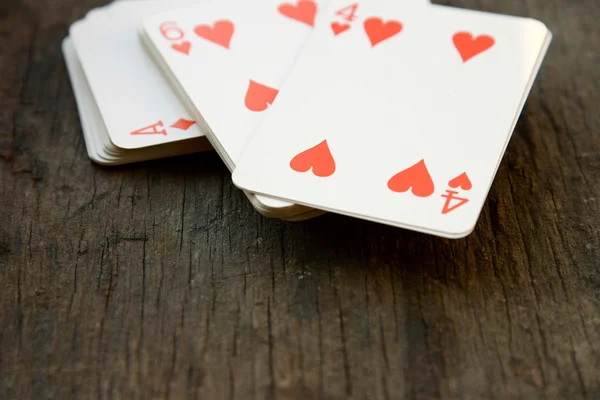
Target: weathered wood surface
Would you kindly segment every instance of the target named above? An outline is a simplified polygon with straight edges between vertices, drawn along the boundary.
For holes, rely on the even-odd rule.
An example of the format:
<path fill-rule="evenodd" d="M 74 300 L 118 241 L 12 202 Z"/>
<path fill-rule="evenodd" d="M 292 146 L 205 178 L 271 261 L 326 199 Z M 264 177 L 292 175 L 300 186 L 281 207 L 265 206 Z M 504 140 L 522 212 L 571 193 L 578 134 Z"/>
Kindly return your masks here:
<path fill-rule="evenodd" d="M 596 0 L 448 0 L 446 4 L 538 18 L 546 22 L 556 36 L 495 181 L 476 231 L 465 240 L 450 241 L 330 214 L 301 224 L 262 219 L 231 183 L 229 173 L 214 153 L 105 169 L 91 163 L 86 155 L 74 99 L 59 46 L 70 24 L 104 0 L 2 0 L 0 8 L 0 398 L 247 399 L 552 398 L 600 398 L 600 55 L 600 3 Z"/>

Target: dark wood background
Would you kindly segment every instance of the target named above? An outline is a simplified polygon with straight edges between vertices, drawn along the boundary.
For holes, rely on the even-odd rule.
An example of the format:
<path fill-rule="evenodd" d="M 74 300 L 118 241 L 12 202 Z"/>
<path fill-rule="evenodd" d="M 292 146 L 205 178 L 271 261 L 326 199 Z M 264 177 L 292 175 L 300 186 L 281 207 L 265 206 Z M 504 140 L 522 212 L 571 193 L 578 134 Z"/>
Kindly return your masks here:
<path fill-rule="evenodd" d="M 214 153 L 113 168 L 98 167 L 87 159 L 75 102 L 59 45 L 71 23 L 106 0 L 1 0 L 0 5 L 0 398 L 244 399 L 557 398 L 600 398 L 600 3 L 596 0 L 447 0 L 445 4 L 542 19 L 554 33 L 554 41 L 516 129 L 475 232 L 466 239 L 451 241 L 331 214 L 307 222 L 287 223 L 260 217 L 231 182 L 229 173 Z"/>

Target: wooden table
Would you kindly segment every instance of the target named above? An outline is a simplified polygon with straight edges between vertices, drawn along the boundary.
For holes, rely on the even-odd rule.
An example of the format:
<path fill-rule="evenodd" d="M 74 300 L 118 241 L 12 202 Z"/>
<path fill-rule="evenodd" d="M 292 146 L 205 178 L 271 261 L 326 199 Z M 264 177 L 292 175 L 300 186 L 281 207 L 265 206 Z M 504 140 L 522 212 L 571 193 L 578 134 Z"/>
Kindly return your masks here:
<path fill-rule="evenodd" d="M 71 23 L 106 0 L 2 0 L 0 14 L 0 398 L 247 399 L 552 398 L 596 398 L 600 397 L 600 5 L 597 0 L 448 0 L 445 4 L 542 19 L 556 36 L 511 141 L 475 232 L 465 240 L 446 240 L 331 214 L 299 224 L 261 218 L 232 184 L 229 173 L 214 152 L 115 168 L 98 167 L 87 159 L 78 114 L 59 45 Z"/>

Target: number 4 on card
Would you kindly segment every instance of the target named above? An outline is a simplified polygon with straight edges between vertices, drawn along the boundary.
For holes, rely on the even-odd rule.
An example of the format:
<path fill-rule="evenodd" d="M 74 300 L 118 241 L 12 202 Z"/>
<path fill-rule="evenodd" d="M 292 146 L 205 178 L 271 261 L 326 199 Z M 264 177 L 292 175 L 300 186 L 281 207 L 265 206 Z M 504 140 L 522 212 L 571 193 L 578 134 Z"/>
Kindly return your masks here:
<path fill-rule="evenodd" d="M 442 210 L 442 214 L 447 214 L 451 212 L 469 202 L 469 199 L 460 197 L 457 196 L 458 192 L 456 191 L 448 190 L 440 197 L 446 198 L 446 200 Z"/>
<path fill-rule="evenodd" d="M 355 14 L 359 5 L 358 3 L 354 3 L 339 10 L 335 12 L 335 15 L 341 16 L 344 21 L 349 23 L 341 23 L 336 21 L 331 23 L 331 28 L 335 36 L 336 36 L 347 30 L 352 26 L 349 24 L 356 20 L 359 17 Z"/>
<path fill-rule="evenodd" d="M 358 16 L 356 16 L 356 12 L 359 5 L 357 2 L 353 4 L 345 7 L 337 11 L 335 14 L 344 17 L 343 20 L 347 21 L 348 22 L 352 22 L 358 18 Z"/>

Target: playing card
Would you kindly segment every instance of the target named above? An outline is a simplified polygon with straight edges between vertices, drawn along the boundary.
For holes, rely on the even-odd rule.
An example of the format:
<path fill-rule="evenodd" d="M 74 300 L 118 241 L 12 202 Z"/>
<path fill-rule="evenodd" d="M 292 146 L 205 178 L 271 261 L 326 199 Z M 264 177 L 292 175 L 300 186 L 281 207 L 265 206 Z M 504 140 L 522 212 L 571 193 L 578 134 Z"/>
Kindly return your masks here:
<path fill-rule="evenodd" d="M 98 132 L 105 128 L 100 114 L 76 54 L 70 38 L 67 37 L 63 42 L 63 51 L 76 99 L 87 151 L 90 158 L 96 160 L 102 160 L 105 164 L 106 156 L 103 152 L 98 150 L 102 145 L 100 142 L 101 138 L 108 137 L 106 131 L 104 136 Z M 281 218 L 288 221 L 298 221 L 312 218 L 324 213 L 319 210 L 309 210 L 305 212 L 300 208 L 300 213 Z M 174 144 L 175 154 L 186 154 L 189 148 L 185 141 Z M 136 154 L 128 154 L 129 163 L 134 161 L 135 157 L 149 155 L 145 153 L 136 152 Z M 151 158 L 159 158 L 159 155 L 151 155 Z"/>
<path fill-rule="evenodd" d="M 152 16 L 144 21 L 141 31 L 142 38 L 147 42 L 149 50 L 171 80 L 190 110 L 196 110 L 195 119 L 203 121 L 207 136 L 230 170 L 234 169 L 249 136 L 270 106 L 276 101 L 281 83 L 305 41 L 312 32 L 326 3 L 312 0 L 302 0 L 290 3 L 279 0 L 265 0 L 257 2 L 236 2 L 202 5 Z M 279 214 L 288 212 L 293 205 L 288 203 L 259 196 L 254 201 L 255 206 Z"/>
<path fill-rule="evenodd" d="M 136 24 L 139 18 L 178 5 L 190 4 L 189 0 L 172 2 L 154 1 L 119 1 L 109 6 L 94 10 L 70 28 L 69 44 L 65 44 L 67 63 L 71 65 L 70 70 L 84 77 L 71 79 L 87 87 L 75 89 L 82 119 L 96 112 L 99 116 L 94 123 L 82 122 L 88 153 L 95 161 L 104 164 L 116 164 L 207 150 L 211 148 L 198 125 L 186 110 L 156 66 L 148 57 L 139 41 Z"/>
<path fill-rule="evenodd" d="M 343 31 L 324 24 L 318 27 L 306 44 L 278 97 L 246 149 L 233 175 L 234 183 L 245 190 L 316 208 L 451 238 L 464 237 L 473 230 L 509 139 L 551 39 L 551 34 L 541 21 L 438 6 L 415 8 L 400 3 L 372 1 L 359 3 L 360 23 Z M 332 9 L 345 7 L 344 3 L 336 1 Z"/>

